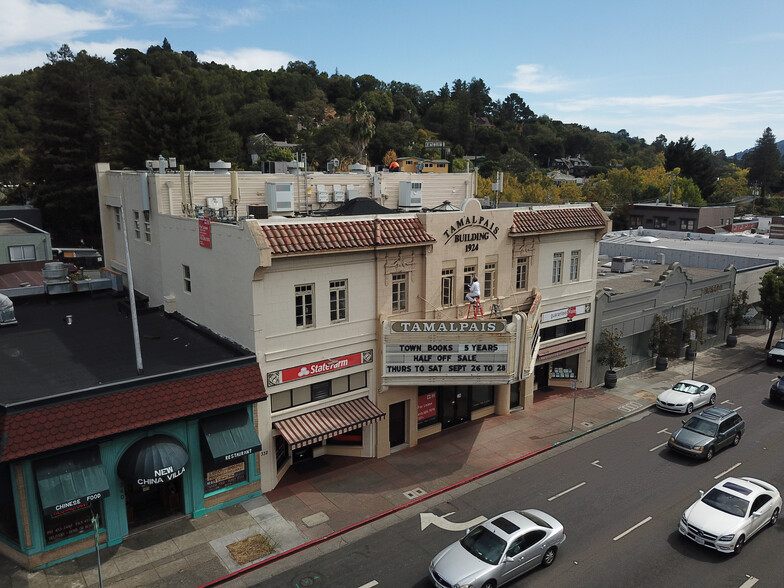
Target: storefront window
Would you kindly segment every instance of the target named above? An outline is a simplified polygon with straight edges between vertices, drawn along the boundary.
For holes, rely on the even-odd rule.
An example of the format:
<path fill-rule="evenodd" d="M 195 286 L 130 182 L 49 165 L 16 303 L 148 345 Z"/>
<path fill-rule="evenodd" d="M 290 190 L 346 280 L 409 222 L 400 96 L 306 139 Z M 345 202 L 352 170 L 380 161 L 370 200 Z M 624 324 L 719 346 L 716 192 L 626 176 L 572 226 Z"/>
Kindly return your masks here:
<path fill-rule="evenodd" d="M 207 494 L 247 481 L 247 457 L 242 457 L 232 462 L 216 464 L 212 464 L 208 461 L 205 461 L 204 493 Z"/>
<path fill-rule="evenodd" d="M 706 330 L 708 335 L 713 336 L 718 335 L 718 312 L 714 311 L 710 312 L 706 315 Z"/>
<path fill-rule="evenodd" d="M 92 520 L 94 508 L 99 514 L 102 500 L 89 503 L 83 504 L 72 510 L 58 512 L 48 516 L 43 516 L 43 522 L 45 539 L 47 546 L 75 536 L 85 534 L 93 531 L 93 525 Z"/>
<path fill-rule="evenodd" d="M 579 355 L 576 355 L 552 361 L 550 364 L 550 379 L 572 379 L 578 377 Z"/>
<path fill-rule="evenodd" d="M 274 437 L 275 441 L 276 461 L 277 469 L 279 470 L 285 465 L 288 459 L 289 455 L 289 446 L 285 439 L 282 435 L 278 435 Z"/>
<path fill-rule="evenodd" d="M 271 411 L 275 412 L 321 400 L 348 392 L 358 390 L 367 387 L 367 372 L 364 371 L 324 381 L 274 393 L 270 395 L 271 401 Z"/>
<path fill-rule="evenodd" d="M 494 386 L 490 385 L 475 385 L 471 387 L 471 406 L 473 411 L 484 407 L 494 405 Z"/>
<path fill-rule="evenodd" d="M 16 514 L 11 483 L 11 471 L 10 464 L 6 463 L 0 463 L 0 535 L 8 539 L 17 544 L 19 543 Z"/>
<path fill-rule="evenodd" d="M 417 413 L 418 428 L 426 427 L 438 423 L 438 395 L 436 387 L 422 387 L 419 389 Z"/>
<path fill-rule="evenodd" d="M 575 320 L 550 327 L 541 328 L 541 341 L 547 341 L 574 334 L 584 332 L 586 320 Z"/>

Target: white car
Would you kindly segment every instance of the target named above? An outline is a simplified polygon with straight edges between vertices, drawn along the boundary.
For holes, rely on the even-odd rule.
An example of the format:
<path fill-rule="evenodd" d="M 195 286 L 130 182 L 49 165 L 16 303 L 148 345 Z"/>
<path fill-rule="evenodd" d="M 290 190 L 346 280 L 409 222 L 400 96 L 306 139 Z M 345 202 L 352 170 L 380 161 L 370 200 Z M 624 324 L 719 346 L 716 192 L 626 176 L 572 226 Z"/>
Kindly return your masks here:
<path fill-rule="evenodd" d="M 712 405 L 716 403 L 716 390 L 714 386 L 702 382 L 691 380 L 684 380 L 679 382 L 671 388 L 661 393 L 657 398 L 657 407 L 666 411 L 689 414 L 695 409 L 709 404 Z"/>
<path fill-rule="evenodd" d="M 746 541 L 763 528 L 776 524 L 782 505 L 782 499 L 778 490 L 768 483 L 758 479 L 747 477 L 740 478 L 728 477 L 716 485 L 706 493 L 700 492 L 701 498 L 683 512 L 678 529 L 680 533 L 697 543 L 725 553 L 740 553 Z"/>
<path fill-rule="evenodd" d="M 784 364 L 784 338 L 775 344 L 769 351 L 767 355 L 767 365 L 779 365 Z"/>

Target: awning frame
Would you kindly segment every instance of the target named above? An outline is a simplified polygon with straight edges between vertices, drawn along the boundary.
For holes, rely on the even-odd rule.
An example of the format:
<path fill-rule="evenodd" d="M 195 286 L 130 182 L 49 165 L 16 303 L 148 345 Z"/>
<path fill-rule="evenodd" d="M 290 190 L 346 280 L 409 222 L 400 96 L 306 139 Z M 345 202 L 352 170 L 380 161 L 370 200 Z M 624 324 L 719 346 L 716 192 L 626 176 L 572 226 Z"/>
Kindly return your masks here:
<path fill-rule="evenodd" d="M 62 514 L 83 508 L 93 502 L 98 501 L 110 495 L 108 482 L 97 447 L 71 452 L 42 460 L 34 464 L 34 471 L 44 516 Z"/>
<path fill-rule="evenodd" d="M 257 432 L 247 411 L 245 408 L 201 419 L 200 426 L 202 437 L 214 463 L 228 462 L 262 450 L 262 445 Z"/>

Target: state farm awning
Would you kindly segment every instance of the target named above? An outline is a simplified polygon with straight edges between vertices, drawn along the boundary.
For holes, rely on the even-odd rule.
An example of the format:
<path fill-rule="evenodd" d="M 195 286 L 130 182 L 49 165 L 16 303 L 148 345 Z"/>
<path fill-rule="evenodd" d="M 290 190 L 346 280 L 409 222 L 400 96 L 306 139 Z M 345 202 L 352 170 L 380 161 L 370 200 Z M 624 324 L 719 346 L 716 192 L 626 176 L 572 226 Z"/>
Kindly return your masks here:
<path fill-rule="evenodd" d="M 101 499 L 109 495 L 109 486 L 97 448 L 66 454 L 36 462 L 34 468 L 42 508 L 45 516 L 68 512 L 84 507 L 90 503 Z"/>
<path fill-rule="evenodd" d="M 539 350 L 537 361 L 548 361 L 572 354 L 588 346 L 588 340 L 584 338 L 581 339 L 567 342 Z"/>
<path fill-rule="evenodd" d="M 293 449 L 303 447 L 381 420 L 386 416 L 366 397 L 358 399 L 317 410 L 274 423 L 275 426 Z"/>

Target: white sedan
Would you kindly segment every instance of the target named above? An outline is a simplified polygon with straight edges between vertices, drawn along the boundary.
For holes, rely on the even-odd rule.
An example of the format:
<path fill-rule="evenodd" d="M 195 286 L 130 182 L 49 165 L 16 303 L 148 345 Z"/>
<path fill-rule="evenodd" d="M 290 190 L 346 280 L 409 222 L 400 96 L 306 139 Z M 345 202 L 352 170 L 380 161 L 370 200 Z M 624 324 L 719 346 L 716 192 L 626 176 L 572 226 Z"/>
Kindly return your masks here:
<path fill-rule="evenodd" d="M 739 554 L 748 539 L 765 527 L 774 525 L 778 518 L 782 504 L 782 498 L 778 490 L 768 483 L 758 479 L 747 477 L 740 478 L 730 477 L 720 482 L 706 493 L 700 492 L 701 498 L 684 511 L 678 527 L 679 532 L 693 541 L 721 552 Z"/>
<path fill-rule="evenodd" d="M 713 405 L 716 401 L 716 390 L 714 386 L 702 382 L 691 380 L 684 380 L 679 382 L 671 388 L 661 393 L 657 398 L 657 405 L 660 409 L 672 412 L 690 414 L 694 409 L 708 404 Z"/>

